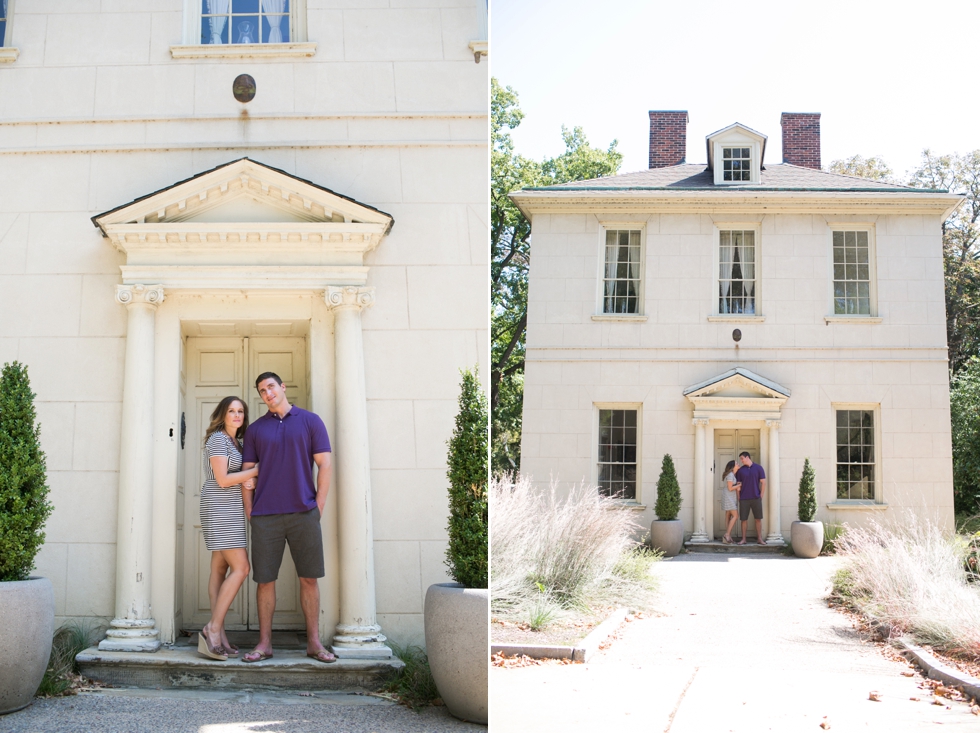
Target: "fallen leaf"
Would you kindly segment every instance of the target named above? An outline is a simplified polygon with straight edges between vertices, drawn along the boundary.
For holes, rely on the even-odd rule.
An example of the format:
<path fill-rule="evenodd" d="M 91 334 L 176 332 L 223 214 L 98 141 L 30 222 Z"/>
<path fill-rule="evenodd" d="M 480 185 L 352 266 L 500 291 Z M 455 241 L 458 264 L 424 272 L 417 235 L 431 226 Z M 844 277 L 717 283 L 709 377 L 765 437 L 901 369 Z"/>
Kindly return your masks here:
<path fill-rule="evenodd" d="M 911 696 L 909 699 L 912 701 L 920 701 L 920 698 L 915 696 Z"/>
<path fill-rule="evenodd" d="M 944 706 L 945 705 L 944 701 L 940 698 L 938 697 L 934 697 L 932 703 L 934 705 L 940 706 Z"/>
<path fill-rule="evenodd" d="M 974 705 L 973 704 L 970 708 L 970 712 L 975 715 L 980 716 L 980 706 Z"/>
<path fill-rule="evenodd" d="M 874 701 L 881 701 L 881 696 L 879 692 L 877 691 L 873 691 L 869 692 L 869 700 Z"/>
<path fill-rule="evenodd" d="M 901 675 L 907 677 L 912 677 L 914 676 L 914 672 L 907 670 L 908 671 L 903 671 L 902 670 Z"/>
<path fill-rule="evenodd" d="M 432 700 L 431 704 L 434 706 L 444 706 L 444 701 L 440 698 L 436 698 Z"/>
<path fill-rule="evenodd" d="M 825 719 L 819 724 L 821 728 L 825 730 L 829 730 L 831 727 L 830 721 Z"/>

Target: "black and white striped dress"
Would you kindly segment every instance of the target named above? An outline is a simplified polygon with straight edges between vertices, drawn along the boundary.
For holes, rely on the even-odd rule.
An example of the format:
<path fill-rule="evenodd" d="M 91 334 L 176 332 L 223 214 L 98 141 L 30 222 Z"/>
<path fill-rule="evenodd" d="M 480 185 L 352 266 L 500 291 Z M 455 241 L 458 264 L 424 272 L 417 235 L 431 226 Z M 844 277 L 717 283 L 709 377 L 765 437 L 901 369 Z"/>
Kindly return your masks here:
<path fill-rule="evenodd" d="M 201 491 L 200 514 L 201 523 L 207 550 L 212 551 L 246 547 L 246 531 L 245 516 L 240 484 L 221 489 L 216 482 L 210 462 L 212 456 L 228 457 L 228 473 L 234 473 L 241 470 L 242 456 L 236 441 L 221 430 L 217 430 L 207 439 L 203 456 L 203 465 L 205 480 Z"/>

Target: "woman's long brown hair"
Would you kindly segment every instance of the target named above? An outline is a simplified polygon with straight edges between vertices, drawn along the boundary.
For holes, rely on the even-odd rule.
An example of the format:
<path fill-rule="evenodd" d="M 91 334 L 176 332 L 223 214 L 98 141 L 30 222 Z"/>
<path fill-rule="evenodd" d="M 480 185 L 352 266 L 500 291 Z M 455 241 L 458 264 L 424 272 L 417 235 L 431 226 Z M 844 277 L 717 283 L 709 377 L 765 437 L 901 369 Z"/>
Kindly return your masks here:
<path fill-rule="evenodd" d="M 249 424 L 248 413 L 248 407 L 244 400 L 236 396 L 229 396 L 222 399 L 211 415 L 211 420 L 205 434 L 205 442 L 214 433 L 224 428 L 226 413 L 234 402 L 238 402 L 243 406 L 244 418 L 242 424 L 236 433 L 235 438 L 240 442 L 243 440 L 245 431 Z"/>
<path fill-rule="evenodd" d="M 728 462 L 725 469 L 723 476 L 727 476 L 734 468 L 737 463 L 733 460 Z"/>

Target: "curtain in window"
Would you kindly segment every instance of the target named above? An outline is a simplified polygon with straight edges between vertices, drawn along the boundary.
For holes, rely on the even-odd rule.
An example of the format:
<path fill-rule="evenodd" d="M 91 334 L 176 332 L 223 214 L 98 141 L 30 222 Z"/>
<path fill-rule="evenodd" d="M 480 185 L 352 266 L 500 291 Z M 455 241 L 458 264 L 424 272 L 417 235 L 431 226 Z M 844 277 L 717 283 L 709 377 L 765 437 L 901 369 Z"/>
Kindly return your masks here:
<path fill-rule="evenodd" d="M 743 312 L 749 314 L 755 314 L 754 299 L 755 269 L 754 254 L 754 232 L 742 232 L 740 238 L 742 245 L 739 252 L 743 280 L 744 304 Z"/>
<path fill-rule="evenodd" d="M 617 236 L 618 232 L 607 232 L 606 253 L 605 294 L 604 313 L 611 313 L 615 312 L 616 301 L 615 297 L 619 267 L 619 257 L 620 249 Z"/>
<path fill-rule="evenodd" d="M 223 43 L 221 36 L 227 21 L 226 15 L 229 7 L 229 0 L 207 0 L 208 13 L 216 16 L 209 18 L 211 37 L 211 44 L 215 45 L 219 45 Z"/>
<path fill-rule="evenodd" d="M 283 19 L 284 15 L 266 15 L 266 19 L 270 27 L 270 31 L 268 39 L 268 43 L 282 43 L 282 37 L 280 24 Z M 261 8 L 263 13 L 278 14 L 282 14 L 286 0 L 261 0 Z"/>
<path fill-rule="evenodd" d="M 732 234 L 729 232 L 721 232 L 720 237 L 721 244 L 720 249 L 720 294 L 719 313 L 730 313 L 730 305 L 728 297 L 731 286 L 731 280 L 734 257 L 734 253 L 732 243 Z"/>

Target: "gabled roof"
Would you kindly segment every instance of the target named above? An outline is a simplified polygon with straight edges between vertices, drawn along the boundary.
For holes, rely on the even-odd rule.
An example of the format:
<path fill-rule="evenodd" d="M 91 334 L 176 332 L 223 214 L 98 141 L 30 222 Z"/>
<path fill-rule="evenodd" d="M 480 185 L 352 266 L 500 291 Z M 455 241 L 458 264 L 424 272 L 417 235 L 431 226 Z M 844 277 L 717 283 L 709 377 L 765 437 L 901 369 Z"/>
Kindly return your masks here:
<path fill-rule="evenodd" d="M 787 398 L 791 396 L 790 390 L 747 369 L 738 367 L 687 388 L 683 391 L 683 395 L 689 397 L 700 396 L 725 389 L 734 386 L 747 386 L 753 391 L 757 391 L 763 396 Z"/>

